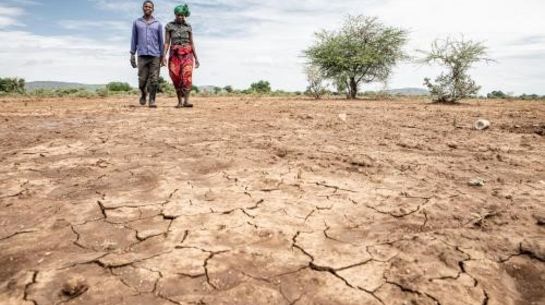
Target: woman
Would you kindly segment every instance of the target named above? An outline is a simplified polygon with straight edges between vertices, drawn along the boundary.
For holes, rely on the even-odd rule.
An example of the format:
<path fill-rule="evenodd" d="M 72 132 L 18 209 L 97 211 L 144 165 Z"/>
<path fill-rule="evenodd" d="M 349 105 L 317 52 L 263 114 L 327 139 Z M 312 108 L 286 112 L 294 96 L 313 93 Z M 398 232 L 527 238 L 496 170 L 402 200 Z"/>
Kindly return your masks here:
<path fill-rule="evenodd" d="M 175 16 L 175 20 L 167 24 L 165 28 L 164 65 L 166 65 L 167 52 L 170 52 L 168 65 L 169 73 L 175 87 L 178 98 L 178 103 L 176 108 L 187 107 L 194 107 L 189 102 L 189 97 L 192 86 L 192 82 L 193 64 L 197 68 L 200 66 L 195 50 L 191 25 L 186 22 L 186 18 L 190 16 L 190 12 L 187 4 L 177 6 L 174 10 Z"/>

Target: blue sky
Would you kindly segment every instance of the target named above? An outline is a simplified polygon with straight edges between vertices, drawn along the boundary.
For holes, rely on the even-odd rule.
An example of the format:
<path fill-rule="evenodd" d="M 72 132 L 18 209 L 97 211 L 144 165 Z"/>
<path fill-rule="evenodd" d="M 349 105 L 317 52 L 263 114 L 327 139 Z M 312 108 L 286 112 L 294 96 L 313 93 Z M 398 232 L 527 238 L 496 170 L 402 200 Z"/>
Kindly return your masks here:
<path fill-rule="evenodd" d="M 434 39 L 451 35 L 484 41 L 489 46 L 490 54 L 497 62 L 493 64 L 476 66 L 471 75 L 483 86 L 482 93 L 500 89 L 508 92 L 545 94 L 545 19 L 541 17 L 545 8 L 545 1 L 539 0 L 512 1 L 508 0 L 341 0 L 334 2 L 327 0 L 237 0 L 187 1 L 193 11 L 190 21 L 194 28 L 196 44 L 202 67 L 195 72 L 194 82 L 198 85 L 231 85 L 237 88 L 247 88 L 251 82 L 261 79 L 269 80 L 274 89 L 304 90 L 306 82 L 303 72 L 304 59 L 300 53 L 313 42 L 313 33 L 321 29 L 334 30 L 348 14 L 361 14 L 379 17 L 385 24 L 403 27 L 410 31 L 410 42 L 406 48 L 409 53 L 416 55 L 415 49 L 427 49 Z M 23 77 L 29 81 L 40 80 L 72 81 L 88 83 L 105 83 L 115 80 L 136 84 L 136 72 L 129 67 L 128 56 L 131 22 L 141 14 L 141 1 L 119 0 L 0 0 L 0 57 L 0 77 Z M 433 77 L 440 72 L 439 68 L 406 63 L 399 66 L 388 83 L 388 88 L 421 87 L 424 77 Z M 156 15 L 164 24 L 172 19 L 172 8 L 181 2 L 169 0 L 156 0 Z M 383 84 L 364 85 L 363 90 L 382 88 Z M 168 78 L 167 70 L 163 70 L 162 75 Z"/>

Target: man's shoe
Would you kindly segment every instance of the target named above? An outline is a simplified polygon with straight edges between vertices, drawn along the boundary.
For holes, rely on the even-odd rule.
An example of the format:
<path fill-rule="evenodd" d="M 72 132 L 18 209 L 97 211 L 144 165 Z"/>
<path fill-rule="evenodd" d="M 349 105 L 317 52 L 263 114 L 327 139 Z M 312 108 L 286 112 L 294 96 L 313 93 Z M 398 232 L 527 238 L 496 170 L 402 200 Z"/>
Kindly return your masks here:
<path fill-rule="evenodd" d="M 192 106 L 194 105 L 190 103 L 187 103 L 183 104 L 183 107 L 190 108 L 194 107 Z"/>
<path fill-rule="evenodd" d="M 145 104 L 146 106 L 147 100 L 146 102 L 146 97 L 144 96 L 145 97 L 141 97 L 139 101 L 140 105 L 144 106 Z"/>
<path fill-rule="evenodd" d="M 149 107 L 152 108 L 157 108 L 156 101 L 155 102 L 156 98 L 157 86 L 151 86 L 149 96 Z"/>

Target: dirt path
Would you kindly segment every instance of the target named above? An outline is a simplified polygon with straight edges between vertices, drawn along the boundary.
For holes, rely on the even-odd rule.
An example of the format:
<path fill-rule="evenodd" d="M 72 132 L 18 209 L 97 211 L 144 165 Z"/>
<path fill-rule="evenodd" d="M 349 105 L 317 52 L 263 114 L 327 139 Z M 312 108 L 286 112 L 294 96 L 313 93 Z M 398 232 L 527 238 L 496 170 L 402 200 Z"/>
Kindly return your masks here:
<path fill-rule="evenodd" d="M 376 102 L 251 100 L 247 98 L 195 99 L 196 109 L 173 109 L 174 100 L 162 101 L 156 110 L 131 106 L 129 99 L 93 100 L 13 100 L 0 98 L 0 304 L 275 304 L 502 305 L 545 304 L 545 104 L 525 102 L 474 102 L 460 106 L 438 106 L 419 101 Z M 490 130 L 476 131 L 470 127 L 481 116 L 493 122 Z M 485 185 L 472 187 L 467 182 L 480 177 Z"/>

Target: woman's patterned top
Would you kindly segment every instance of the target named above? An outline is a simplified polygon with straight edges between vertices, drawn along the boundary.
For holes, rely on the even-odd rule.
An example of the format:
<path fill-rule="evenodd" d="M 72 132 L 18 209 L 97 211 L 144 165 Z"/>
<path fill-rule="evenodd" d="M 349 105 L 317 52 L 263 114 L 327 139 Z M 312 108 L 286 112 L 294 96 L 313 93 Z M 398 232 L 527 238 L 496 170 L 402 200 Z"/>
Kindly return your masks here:
<path fill-rule="evenodd" d="M 186 23 L 179 24 L 174 21 L 167 23 L 165 29 L 170 35 L 170 40 L 171 38 L 170 44 L 174 45 L 190 44 L 190 33 L 192 32 L 192 28 L 190 24 Z"/>

